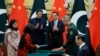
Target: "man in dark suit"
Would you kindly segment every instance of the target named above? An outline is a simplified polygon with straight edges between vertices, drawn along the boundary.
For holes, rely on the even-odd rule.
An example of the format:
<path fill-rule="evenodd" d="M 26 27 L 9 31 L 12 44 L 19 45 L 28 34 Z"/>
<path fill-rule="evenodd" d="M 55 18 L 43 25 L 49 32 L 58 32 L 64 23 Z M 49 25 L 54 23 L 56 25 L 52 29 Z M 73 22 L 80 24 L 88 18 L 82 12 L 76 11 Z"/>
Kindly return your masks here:
<path fill-rule="evenodd" d="M 43 12 L 42 10 L 37 10 L 36 13 L 37 17 L 30 20 L 30 24 L 31 22 L 35 27 L 36 28 L 35 31 L 34 31 L 32 36 L 33 40 L 35 43 L 36 44 L 40 45 L 44 44 L 45 40 L 45 35 L 44 34 L 46 26 L 46 20 L 45 20 L 42 18 Z"/>
<path fill-rule="evenodd" d="M 53 22 L 52 20 L 49 24 L 49 28 L 50 38 L 50 48 L 52 49 L 60 47 L 63 45 L 63 37 L 62 33 L 64 32 L 64 26 L 61 20 L 58 19 L 58 15 L 59 16 L 57 12 L 53 12 L 52 17 L 53 15 Z"/>
<path fill-rule="evenodd" d="M 65 55 L 76 56 L 78 51 L 78 47 L 75 42 L 75 37 L 78 33 L 76 26 L 71 22 L 69 17 L 67 16 L 65 16 L 62 21 L 64 22 L 62 23 L 66 26 L 68 26 L 68 29 L 66 33 L 67 34 L 66 38 L 67 36 L 67 40 L 66 45 L 65 43 L 62 47 L 52 50 L 54 51 L 65 50 L 66 54 L 63 55 Z"/>
<path fill-rule="evenodd" d="M 90 51 L 88 47 L 85 43 L 85 39 L 83 38 L 86 38 L 82 35 L 78 35 L 75 37 L 75 41 L 78 46 L 79 46 L 78 55 L 76 56 L 90 56 Z"/>

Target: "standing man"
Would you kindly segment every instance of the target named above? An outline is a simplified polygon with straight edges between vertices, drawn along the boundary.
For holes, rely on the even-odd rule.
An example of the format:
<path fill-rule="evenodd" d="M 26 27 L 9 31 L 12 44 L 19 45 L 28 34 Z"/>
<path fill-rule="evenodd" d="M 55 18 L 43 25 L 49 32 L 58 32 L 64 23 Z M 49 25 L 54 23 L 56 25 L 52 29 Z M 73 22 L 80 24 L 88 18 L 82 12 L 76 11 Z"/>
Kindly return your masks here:
<path fill-rule="evenodd" d="M 62 47 L 52 50 L 54 51 L 65 50 L 66 54 L 67 56 L 67 54 L 72 56 L 76 56 L 78 51 L 78 47 L 75 42 L 75 37 L 78 33 L 76 26 L 72 23 L 71 22 L 69 17 L 67 16 L 65 16 L 62 21 L 63 21 L 64 25 L 69 27 L 68 28 L 68 29 L 66 33 L 67 34 L 66 38 L 67 36 L 67 40 L 66 45 L 65 43 Z"/>
<path fill-rule="evenodd" d="M 57 12 L 53 12 L 52 17 L 53 15 L 53 22 L 52 20 L 49 24 L 49 28 L 50 38 L 50 48 L 52 49 L 61 47 L 63 44 L 63 37 L 62 33 L 64 32 L 64 26 L 61 20 L 58 19 L 58 15 L 59 16 Z"/>
<path fill-rule="evenodd" d="M 32 37 L 35 43 L 36 44 L 40 45 L 44 44 L 45 40 L 44 31 L 45 33 L 46 24 L 46 20 L 45 20 L 42 18 L 43 12 L 42 10 L 37 10 L 36 13 L 37 17 L 30 20 L 30 24 L 31 22 L 35 27 L 36 28 L 34 32 L 33 31 L 33 36 Z"/>
<path fill-rule="evenodd" d="M 85 42 L 85 38 L 84 40 L 85 37 L 81 35 L 77 35 L 75 38 L 75 41 L 78 46 L 79 46 L 78 55 L 76 56 L 91 56 L 90 53 L 90 51 L 88 47 Z"/>

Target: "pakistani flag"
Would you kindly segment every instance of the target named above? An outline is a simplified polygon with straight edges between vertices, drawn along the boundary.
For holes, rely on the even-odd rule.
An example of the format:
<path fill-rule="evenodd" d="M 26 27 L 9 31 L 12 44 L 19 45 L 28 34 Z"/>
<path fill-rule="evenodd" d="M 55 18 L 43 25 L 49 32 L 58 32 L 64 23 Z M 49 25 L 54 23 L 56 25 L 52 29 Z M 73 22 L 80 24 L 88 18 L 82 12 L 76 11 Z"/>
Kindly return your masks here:
<path fill-rule="evenodd" d="M 90 49 L 91 47 L 89 34 L 88 23 L 88 19 L 85 7 L 84 0 L 75 0 L 73 10 L 71 16 L 71 22 L 75 24 L 78 30 L 78 33 L 85 36 L 85 41 L 86 43 L 89 47 Z"/>
<path fill-rule="evenodd" d="M 5 6 L 4 0 L 0 0 L 0 42 L 3 42 L 4 38 L 4 34 L 8 24 L 7 23 L 7 12 Z"/>
<path fill-rule="evenodd" d="M 79 1 L 81 0 L 75 0 L 73 9 L 71 17 L 71 22 L 73 22 L 76 26 L 78 29 L 78 33 L 86 36 L 87 42 L 86 40 L 87 45 L 89 43 L 88 40 L 89 42 L 89 37 L 87 37 L 88 33 L 87 34 L 88 29 L 88 25 L 87 27 L 88 23 L 87 25 L 88 21 L 87 14 L 85 8 L 84 0 Z"/>
<path fill-rule="evenodd" d="M 47 21 L 47 15 L 45 7 L 45 3 L 44 5 L 45 1 L 43 0 L 34 0 L 34 2 L 32 10 L 31 17 L 30 18 L 32 19 L 36 17 L 36 12 L 39 8 L 40 9 L 43 11 L 43 19 L 46 19 Z"/>

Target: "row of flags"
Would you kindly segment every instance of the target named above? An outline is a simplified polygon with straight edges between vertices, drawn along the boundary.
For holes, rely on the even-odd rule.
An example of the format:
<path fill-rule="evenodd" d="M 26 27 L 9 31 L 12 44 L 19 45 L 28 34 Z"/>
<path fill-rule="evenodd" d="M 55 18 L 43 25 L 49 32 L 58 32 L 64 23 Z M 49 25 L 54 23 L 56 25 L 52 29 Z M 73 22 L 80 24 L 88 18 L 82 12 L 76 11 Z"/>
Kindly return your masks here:
<path fill-rule="evenodd" d="M 99 5 L 100 1 L 98 0 L 95 1 L 95 4 L 92 15 L 89 21 L 89 19 L 88 19 L 85 7 L 84 0 L 75 0 L 73 9 L 70 19 L 71 17 L 71 22 L 73 22 L 76 26 L 78 30 L 78 33 L 84 35 L 85 35 L 86 41 L 86 42 L 88 45 L 92 44 L 92 46 L 94 49 L 95 51 L 96 49 L 96 48 L 99 44 L 100 46 L 100 41 L 99 37 L 100 33 L 99 35 L 100 31 L 100 26 L 98 25 L 100 21 L 99 17 L 100 15 L 100 10 L 99 6 L 100 7 Z M 9 19 L 8 20 L 7 13 L 4 0 L 1 0 L 0 3 L 0 42 L 3 42 L 4 37 L 4 33 L 7 28 L 8 22 L 12 19 L 16 19 L 18 22 L 18 26 L 20 33 L 21 36 L 23 32 L 23 30 L 25 26 L 28 22 L 28 18 L 26 12 L 24 1 L 25 0 L 14 0 L 13 3 L 10 16 L 9 15 Z M 54 11 L 59 13 L 59 19 L 61 20 L 63 16 L 67 15 L 67 11 L 66 9 L 64 0 L 61 0 L 57 1 L 59 0 L 54 0 L 54 5 L 52 6 L 52 10 L 51 15 L 49 19 L 51 22 L 52 18 L 52 12 L 54 12 Z M 44 0 L 34 0 L 34 2 L 31 15 L 30 18 L 31 19 L 35 18 L 36 16 L 36 10 L 41 9 L 43 10 L 43 18 L 47 20 L 48 19 L 47 16 L 45 7 L 44 2 Z M 64 44 L 66 41 L 66 36 L 64 36 Z M 65 32 L 64 35 L 66 35 Z"/>

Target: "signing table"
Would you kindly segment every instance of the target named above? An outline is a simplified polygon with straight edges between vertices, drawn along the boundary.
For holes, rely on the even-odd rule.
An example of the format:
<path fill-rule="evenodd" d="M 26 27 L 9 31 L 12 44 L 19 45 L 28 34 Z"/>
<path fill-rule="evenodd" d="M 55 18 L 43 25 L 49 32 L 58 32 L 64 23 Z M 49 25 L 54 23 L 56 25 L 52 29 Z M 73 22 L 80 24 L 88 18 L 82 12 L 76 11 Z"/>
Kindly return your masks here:
<path fill-rule="evenodd" d="M 60 56 L 65 52 L 61 51 L 57 51 L 45 50 L 36 50 L 33 52 L 28 54 L 28 56 Z"/>

